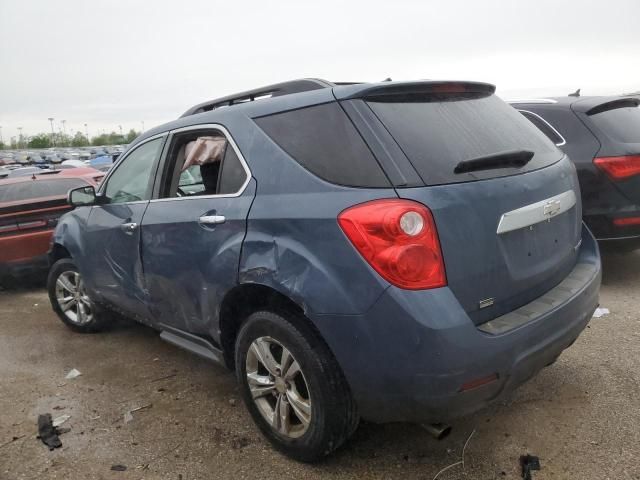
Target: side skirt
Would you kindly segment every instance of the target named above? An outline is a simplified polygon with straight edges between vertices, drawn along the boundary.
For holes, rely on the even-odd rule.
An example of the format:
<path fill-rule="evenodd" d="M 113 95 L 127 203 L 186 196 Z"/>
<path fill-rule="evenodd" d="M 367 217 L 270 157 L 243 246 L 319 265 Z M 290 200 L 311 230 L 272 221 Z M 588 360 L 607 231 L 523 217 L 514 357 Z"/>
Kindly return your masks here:
<path fill-rule="evenodd" d="M 196 335 L 164 325 L 158 325 L 161 330 L 160 338 L 170 343 L 193 353 L 201 357 L 224 366 L 223 351 L 206 339 Z"/>

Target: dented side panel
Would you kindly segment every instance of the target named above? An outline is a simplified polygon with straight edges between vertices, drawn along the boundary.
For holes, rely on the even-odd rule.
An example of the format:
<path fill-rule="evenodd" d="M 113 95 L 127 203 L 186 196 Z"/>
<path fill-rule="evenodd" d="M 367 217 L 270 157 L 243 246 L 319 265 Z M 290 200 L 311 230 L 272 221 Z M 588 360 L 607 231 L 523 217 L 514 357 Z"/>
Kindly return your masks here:
<path fill-rule="evenodd" d="M 151 202 L 144 216 L 142 227 L 141 250 L 149 301 L 149 307 L 154 323 L 166 325 L 196 334 L 209 335 L 217 341 L 219 307 L 225 294 L 237 284 L 238 266 L 242 244 L 245 235 L 247 215 L 255 194 L 255 180 L 251 180 L 240 197 L 202 197 L 167 199 Z M 199 222 L 200 216 L 224 216 L 224 223 L 210 225 Z"/>
<path fill-rule="evenodd" d="M 248 162 L 257 183 L 256 198 L 249 213 L 246 238 L 243 245 L 238 280 L 240 284 L 248 283 L 269 286 L 293 300 L 308 313 L 329 313 L 356 314 L 365 312 L 389 285 L 367 264 L 350 243 L 337 223 L 337 216 L 343 210 L 353 205 L 380 198 L 398 198 L 392 188 L 364 189 L 342 187 L 328 183 L 311 174 L 287 154 L 249 120 L 244 124 L 238 118 L 238 124 L 229 125 L 231 132 L 239 132 L 234 137 Z"/>
<path fill-rule="evenodd" d="M 76 260 L 97 300 L 111 304 L 138 319 L 145 319 L 148 315 L 144 277 L 139 248 L 140 228 L 129 231 L 124 226 L 133 224 L 140 225 L 149 201 L 112 204 L 92 207 L 86 226 L 81 233 L 87 254 L 84 259 Z"/>

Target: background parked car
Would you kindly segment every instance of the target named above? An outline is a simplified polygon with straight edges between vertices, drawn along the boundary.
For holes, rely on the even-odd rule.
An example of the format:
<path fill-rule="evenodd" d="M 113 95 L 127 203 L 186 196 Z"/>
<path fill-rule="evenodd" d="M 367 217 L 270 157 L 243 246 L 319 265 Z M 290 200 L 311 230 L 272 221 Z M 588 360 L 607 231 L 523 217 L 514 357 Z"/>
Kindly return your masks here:
<path fill-rule="evenodd" d="M 40 169 L 33 167 L 37 170 L 35 174 L 0 180 L 0 278 L 10 275 L 15 276 L 47 270 L 48 265 L 46 256 L 53 230 L 57 224 L 59 217 L 71 209 L 67 202 L 67 192 L 73 188 L 90 185 L 95 186 L 104 177 L 102 173 L 90 168 L 78 168 L 41 173 Z"/>
<path fill-rule="evenodd" d="M 599 241 L 616 241 L 613 245 L 627 249 L 640 248 L 640 97 L 603 97 L 599 96 L 583 97 L 568 96 L 547 99 L 515 101 L 510 103 L 516 108 L 560 148 L 567 153 L 576 166 L 582 194 L 584 219 Z"/>

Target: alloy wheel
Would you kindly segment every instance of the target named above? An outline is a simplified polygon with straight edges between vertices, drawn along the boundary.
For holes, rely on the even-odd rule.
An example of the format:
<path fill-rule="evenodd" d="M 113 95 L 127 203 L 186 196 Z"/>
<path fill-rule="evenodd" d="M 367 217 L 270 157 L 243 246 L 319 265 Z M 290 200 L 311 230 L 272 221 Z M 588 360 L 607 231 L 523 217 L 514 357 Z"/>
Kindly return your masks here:
<path fill-rule="evenodd" d="M 93 320 L 93 311 L 90 299 L 86 293 L 81 276 L 78 272 L 72 271 L 65 271 L 58 276 L 55 287 L 56 299 L 61 310 L 68 320 L 78 325 L 85 325 L 89 323 Z"/>
<path fill-rule="evenodd" d="M 261 414 L 274 430 L 281 435 L 291 438 L 298 438 L 306 432 L 311 422 L 312 404 L 308 386 L 300 365 L 288 349 L 276 340 L 270 337 L 260 337 L 253 341 L 248 350 L 246 357 L 246 376 L 252 398 Z"/>

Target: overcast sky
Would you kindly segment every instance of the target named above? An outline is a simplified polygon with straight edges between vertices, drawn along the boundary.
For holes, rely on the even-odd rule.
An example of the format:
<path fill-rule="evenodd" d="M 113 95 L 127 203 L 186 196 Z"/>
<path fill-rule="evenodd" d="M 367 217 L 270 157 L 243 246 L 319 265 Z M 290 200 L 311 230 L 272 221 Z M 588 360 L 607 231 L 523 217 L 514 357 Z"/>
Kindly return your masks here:
<path fill-rule="evenodd" d="M 339 81 L 376 81 L 384 79 L 465 79 L 493 82 L 504 99 L 566 94 L 580 87 L 583 94 L 613 94 L 640 90 L 640 0 L 587 0 L 568 2 L 558 0 L 404 1 L 293 1 L 133 0 L 0 0 L 0 123 L 5 141 L 17 134 L 20 125 L 27 134 L 50 130 L 48 117 L 66 121 L 66 131 L 82 129 L 88 122 L 90 135 L 110 130 L 149 127 L 174 119 L 193 104 L 237 91 L 295 78 L 315 77 Z"/>

